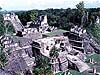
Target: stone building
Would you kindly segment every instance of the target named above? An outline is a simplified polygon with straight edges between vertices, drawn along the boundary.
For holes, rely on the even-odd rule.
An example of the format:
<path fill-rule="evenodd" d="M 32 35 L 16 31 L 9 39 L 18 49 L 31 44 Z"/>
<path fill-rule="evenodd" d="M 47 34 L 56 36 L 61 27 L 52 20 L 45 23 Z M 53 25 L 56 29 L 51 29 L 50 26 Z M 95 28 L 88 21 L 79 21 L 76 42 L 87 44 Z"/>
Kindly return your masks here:
<path fill-rule="evenodd" d="M 66 55 L 69 54 L 65 51 L 61 52 L 60 51 L 58 58 L 51 58 L 50 61 L 51 66 L 52 64 L 51 69 L 53 70 L 54 74 L 62 71 L 63 72 L 67 71 L 68 67 L 68 60 L 66 59 Z"/>
<path fill-rule="evenodd" d="M 24 27 L 20 21 L 17 15 L 13 13 L 9 14 L 3 14 L 4 22 L 5 24 L 8 20 L 9 21 L 12 23 L 16 33 L 19 31 L 22 32 L 22 30 Z"/>
<path fill-rule="evenodd" d="M 90 37 L 87 33 L 85 29 L 83 29 L 83 27 L 74 26 L 70 31 L 63 30 L 61 29 L 57 29 L 56 27 L 52 27 L 48 25 L 47 18 L 47 16 L 43 15 L 33 21 L 27 23 L 27 26 L 23 27 L 20 21 L 16 15 L 14 14 L 8 14 L 4 15 L 4 20 L 10 20 L 12 23 L 16 31 L 16 32 L 20 31 L 21 37 L 12 35 L 6 34 L 5 35 L 1 37 L 0 41 L 3 47 L 4 47 L 4 51 L 6 54 L 8 61 L 6 67 L 5 65 L 5 70 L 10 71 L 16 71 L 14 72 L 21 71 L 32 70 L 32 67 L 36 65 L 34 62 L 35 62 L 35 57 L 42 54 L 42 55 L 47 57 L 50 58 L 50 63 L 55 74 L 56 73 L 61 71 L 65 71 L 64 72 L 68 69 L 69 65 L 69 63 L 73 65 L 71 67 L 79 68 L 78 69 L 78 71 L 82 72 L 90 68 L 84 61 L 86 57 L 85 54 L 89 53 L 89 52 L 93 53 L 96 49 L 96 52 L 100 52 L 100 48 L 93 38 Z M 59 50 L 58 54 L 59 54 L 57 58 L 51 58 L 50 56 L 50 52 L 54 46 Z"/>
<path fill-rule="evenodd" d="M 69 42 L 68 37 L 60 36 L 58 37 L 49 37 L 36 40 L 33 42 L 33 48 L 36 48 L 40 50 L 41 51 L 39 52 L 45 56 L 49 57 L 50 52 L 53 47 L 55 46 L 57 49 L 61 48 L 62 44 L 64 48 L 65 46 L 65 50 L 71 51 L 71 48 Z M 36 45 L 37 42 L 38 45 Z"/>
<path fill-rule="evenodd" d="M 100 47 L 96 42 L 94 37 L 89 33 L 87 33 L 85 29 L 81 27 L 75 26 L 72 28 L 71 29 L 69 34 L 68 32 L 66 36 L 68 36 L 70 42 L 73 48 L 82 52 L 86 54 L 89 53 L 94 53 L 92 52 L 100 53 Z"/>
<path fill-rule="evenodd" d="M 36 64 L 34 63 L 35 59 L 32 55 L 33 55 L 32 50 L 32 45 L 31 47 L 32 42 L 31 39 L 24 38 L 15 36 L 12 36 L 8 34 L 4 34 L 6 35 L 2 36 L 1 40 L 0 38 L 1 43 L 4 48 L 4 52 L 6 53 L 7 60 L 8 60 L 7 64 L 4 69 L 8 71 L 15 71 L 15 72 L 28 70 L 32 70 L 32 67 Z"/>
<path fill-rule="evenodd" d="M 0 75 L 16 75 L 15 72 L 11 72 L 0 69 Z"/>

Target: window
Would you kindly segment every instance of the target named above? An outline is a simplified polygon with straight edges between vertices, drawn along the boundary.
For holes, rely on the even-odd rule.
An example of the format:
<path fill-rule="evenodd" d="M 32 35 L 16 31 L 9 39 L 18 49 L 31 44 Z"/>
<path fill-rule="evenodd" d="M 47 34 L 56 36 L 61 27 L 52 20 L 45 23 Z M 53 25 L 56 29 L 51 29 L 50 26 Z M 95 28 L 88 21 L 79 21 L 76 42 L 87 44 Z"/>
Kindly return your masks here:
<path fill-rule="evenodd" d="M 47 45 L 46 50 L 49 50 L 49 46 L 48 47 Z"/>

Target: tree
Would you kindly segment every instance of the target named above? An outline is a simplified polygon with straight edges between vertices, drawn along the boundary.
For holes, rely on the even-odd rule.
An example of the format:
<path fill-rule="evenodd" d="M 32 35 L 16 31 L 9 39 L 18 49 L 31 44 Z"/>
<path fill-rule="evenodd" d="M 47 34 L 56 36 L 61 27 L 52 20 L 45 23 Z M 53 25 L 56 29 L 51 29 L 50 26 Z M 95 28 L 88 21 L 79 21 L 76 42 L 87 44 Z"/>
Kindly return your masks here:
<path fill-rule="evenodd" d="M 58 51 L 59 53 L 59 49 L 58 49 L 54 46 L 50 52 L 50 57 L 55 58 L 57 58 L 59 54 Z"/>
<path fill-rule="evenodd" d="M 5 65 L 7 61 L 7 59 L 4 52 L 3 53 L 3 48 L 4 47 L 0 46 L 0 66 L 2 69 Z"/>
<path fill-rule="evenodd" d="M 14 33 L 15 32 L 12 24 L 10 23 L 12 22 L 6 22 L 6 26 L 5 24 L 4 26 L 3 17 L 2 13 L 0 13 L 0 36 L 5 34 L 6 33 Z"/>
<path fill-rule="evenodd" d="M 36 67 L 34 67 L 33 72 L 34 75 L 53 75 L 53 73 L 51 69 L 50 63 L 49 62 L 49 58 L 42 56 L 37 56 L 39 57 L 35 59 L 37 59 L 36 62 Z"/>
<path fill-rule="evenodd" d="M 92 24 L 95 26 L 93 26 L 91 31 L 92 35 L 96 38 L 96 41 L 99 45 L 100 43 L 100 24 Z"/>
<path fill-rule="evenodd" d="M 5 33 L 8 34 L 8 33 L 11 34 L 15 32 L 14 28 L 11 22 L 7 22 L 5 26 Z"/>
<path fill-rule="evenodd" d="M 81 25 L 85 24 L 84 23 L 85 16 L 86 12 L 85 14 L 84 2 L 83 1 L 78 4 L 76 6 L 79 12 L 81 19 Z"/>
<path fill-rule="evenodd" d="M 27 22 L 31 21 L 30 12 L 28 11 L 19 11 L 21 12 L 16 12 L 16 13 L 18 16 L 20 20 L 24 26 L 28 23 Z"/>
<path fill-rule="evenodd" d="M 30 11 L 30 15 L 29 13 L 31 20 L 33 20 L 38 16 L 38 12 L 33 10 L 34 11 Z"/>
<path fill-rule="evenodd" d="M 5 27 L 3 21 L 3 17 L 1 13 L 0 14 L 0 36 L 4 34 L 5 32 Z"/>

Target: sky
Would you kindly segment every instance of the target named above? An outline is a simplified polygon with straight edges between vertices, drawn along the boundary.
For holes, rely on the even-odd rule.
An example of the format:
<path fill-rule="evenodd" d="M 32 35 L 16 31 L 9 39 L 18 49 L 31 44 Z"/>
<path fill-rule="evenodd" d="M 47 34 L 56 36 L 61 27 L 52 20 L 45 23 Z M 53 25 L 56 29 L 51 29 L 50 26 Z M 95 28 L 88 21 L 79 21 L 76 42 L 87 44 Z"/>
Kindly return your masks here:
<path fill-rule="evenodd" d="M 60 8 L 58 9 L 62 8 L 66 9 L 67 8 L 75 8 L 75 5 L 79 3 L 80 1 L 84 1 L 86 9 L 87 8 L 96 8 L 100 7 L 100 0 L 0 0 L 0 5 L 2 8 L 2 10 L 28 10 L 37 9 L 41 9 L 54 8 L 55 9 L 56 8 Z"/>

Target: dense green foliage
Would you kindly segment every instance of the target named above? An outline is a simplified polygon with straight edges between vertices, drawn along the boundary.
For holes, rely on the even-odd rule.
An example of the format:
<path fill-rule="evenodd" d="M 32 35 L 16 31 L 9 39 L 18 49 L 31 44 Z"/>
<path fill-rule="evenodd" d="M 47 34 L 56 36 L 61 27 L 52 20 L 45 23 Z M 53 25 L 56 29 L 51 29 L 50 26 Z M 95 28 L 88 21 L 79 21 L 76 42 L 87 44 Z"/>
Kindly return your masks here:
<path fill-rule="evenodd" d="M 3 53 L 3 48 L 0 44 L 0 68 L 3 68 L 5 65 L 7 61 L 7 59 L 4 52 Z"/>
<path fill-rule="evenodd" d="M 16 12 L 16 13 L 24 26 L 26 25 L 26 23 L 30 21 L 35 19 L 38 15 L 38 14 L 37 10 L 33 10 L 29 11 L 24 11 Z"/>
<path fill-rule="evenodd" d="M 5 30 L 7 34 L 10 34 L 15 33 L 14 27 L 13 26 L 11 22 L 7 22 L 9 23 L 6 23 Z"/>
<path fill-rule="evenodd" d="M 0 36 L 4 34 L 5 32 L 5 27 L 3 23 L 3 17 L 1 13 L 0 15 Z"/>
<path fill-rule="evenodd" d="M 6 33 L 14 33 L 15 31 L 11 22 L 9 22 L 5 25 L 4 26 L 3 16 L 1 12 L 0 14 L 0 36 L 5 34 Z"/>
<path fill-rule="evenodd" d="M 94 40 L 99 44 L 100 44 L 100 24 L 95 24 L 97 23 L 91 25 L 86 28 L 88 33 L 93 35 L 94 36 Z"/>
<path fill-rule="evenodd" d="M 33 70 L 33 75 L 53 75 L 53 73 L 51 69 L 50 62 L 48 58 L 43 56 L 38 56 L 36 59 L 36 65 Z"/>
<path fill-rule="evenodd" d="M 48 21 L 49 25 L 55 26 L 59 27 L 64 28 L 66 27 L 68 30 L 68 27 L 71 27 L 69 26 L 74 24 L 77 25 L 81 25 L 81 18 L 83 14 L 87 15 L 88 17 L 85 16 L 86 19 L 87 17 L 88 21 L 86 22 L 86 26 L 90 24 L 90 23 L 94 23 L 96 21 L 96 17 L 99 16 L 100 16 L 100 8 L 95 8 L 85 9 L 84 7 L 84 12 L 82 8 L 83 13 L 80 13 L 79 10 L 81 8 L 75 9 L 67 8 L 69 9 L 53 9 L 39 10 L 34 10 L 26 11 L 16 12 L 16 15 L 17 13 L 20 19 L 24 26 L 25 24 L 26 26 L 26 22 L 33 20 L 38 16 L 43 15 L 47 15 L 48 17 Z M 86 12 L 87 10 L 88 14 L 86 14 Z"/>
<path fill-rule="evenodd" d="M 84 2 L 83 1 L 78 4 L 76 6 L 78 10 L 79 15 L 81 19 L 80 22 L 81 20 L 81 25 L 85 25 L 86 23 L 86 18 L 87 20 L 86 15 L 87 17 L 86 11 L 84 7 Z"/>
<path fill-rule="evenodd" d="M 57 58 L 59 54 L 58 51 L 59 53 L 59 49 L 58 49 L 54 46 L 50 52 L 50 57 L 55 58 L 56 57 Z"/>
<path fill-rule="evenodd" d="M 5 26 L 3 20 L 3 16 L 1 12 L 0 14 L 0 36 L 4 35 L 4 34 L 9 32 L 10 33 L 14 32 L 14 30 L 11 24 L 11 23 L 7 25 L 9 26 Z M 1 44 L 0 42 L 0 68 L 3 68 L 5 65 L 7 61 L 7 59 L 5 54 L 3 50 L 4 49 L 2 45 Z M 0 7 L 0 9 L 1 9 L 1 8 Z"/>

